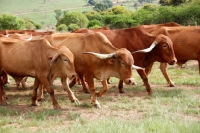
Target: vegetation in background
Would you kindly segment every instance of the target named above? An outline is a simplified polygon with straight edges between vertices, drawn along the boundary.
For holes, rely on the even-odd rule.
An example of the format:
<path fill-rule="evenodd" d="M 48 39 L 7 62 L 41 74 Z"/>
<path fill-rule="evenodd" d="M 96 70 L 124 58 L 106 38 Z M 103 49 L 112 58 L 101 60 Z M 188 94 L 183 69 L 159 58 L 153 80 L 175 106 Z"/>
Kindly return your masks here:
<path fill-rule="evenodd" d="M 20 29 L 24 29 L 25 25 L 25 20 L 19 18 L 15 16 L 7 14 L 2 14 L 4 15 L 0 16 L 0 30 L 9 29 L 17 30 Z"/>
<path fill-rule="evenodd" d="M 105 10 L 88 11 L 80 12 L 75 12 L 63 11 L 59 9 L 54 10 L 56 22 L 56 26 L 58 30 L 65 30 L 66 28 L 64 25 L 59 26 L 60 24 L 64 24 L 67 26 L 67 31 L 69 28 L 69 31 L 75 28 L 84 28 L 88 27 L 89 28 L 96 27 L 107 26 L 112 29 L 121 28 L 127 28 L 145 24 L 154 24 L 170 22 L 174 22 L 178 23 L 182 25 L 200 25 L 200 3 L 198 2 L 185 2 L 182 4 L 180 4 L 176 6 L 170 5 L 166 6 L 162 6 L 151 4 L 146 4 L 142 7 L 140 8 L 136 11 L 132 11 L 128 10 L 123 6 L 112 6 L 112 7 Z M 37 29 L 41 27 L 41 25 L 38 25 L 34 23 L 33 23 L 30 18 L 29 21 L 25 22 L 26 26 L 23 26 L 27 29 Z M 105 4 L 105 2 L 95 1 L 95 5 L 99 4 L 97 3 L 102 3 L 107 6 L 109 6 Z M 8 27 L 1 25 L 7 29 L 11 29 L 13 27 Z M 89 2 L 93 2 L 91 1 L 86 1 Z M 18 23 L 19 25 L 19 22 L 15 22 Z M 135 9 L 134 5 L 133 6 Z"/>
<path fill-rule="evenodd" d="M 87 27 L 88 23 L 88 21 L 87 17 L 83 14 L 79 12 L 67 12 L 64 16 L 64 17 L 59 19 L 57 23 L 57 27 L 58 26 L 61 24 L 65 24 L 68 28 L 70 27 L 74 27 L 76 24 L 77 26 L 75 27 L 79 28 Z"/>

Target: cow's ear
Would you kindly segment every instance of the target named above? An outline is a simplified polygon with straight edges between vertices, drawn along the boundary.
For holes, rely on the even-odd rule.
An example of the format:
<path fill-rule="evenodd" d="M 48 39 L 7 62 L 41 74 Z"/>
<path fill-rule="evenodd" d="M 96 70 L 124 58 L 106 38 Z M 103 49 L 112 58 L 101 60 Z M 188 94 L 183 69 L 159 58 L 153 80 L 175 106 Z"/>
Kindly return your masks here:
<path fill-rule="evenodd" d="M 115 64 L 113 63 L 117 60 L 114 58 L 112 58 L 108 60 L 108 64 Z"/>

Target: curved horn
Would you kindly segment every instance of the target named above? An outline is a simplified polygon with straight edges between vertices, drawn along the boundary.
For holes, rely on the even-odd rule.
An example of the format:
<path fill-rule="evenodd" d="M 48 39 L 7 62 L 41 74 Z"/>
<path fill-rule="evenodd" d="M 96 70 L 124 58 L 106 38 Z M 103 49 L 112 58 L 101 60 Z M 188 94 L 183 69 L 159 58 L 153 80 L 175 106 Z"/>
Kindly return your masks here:
<path fill-rule="evenodd" d="M 31 36 L 27 39 L 25 40 L 27 41 L 31 41 L 32 39 L 32 33 Z"/>
<path fill-rule="evenodd" d="M 4 36 L 9 37 L 9 33 L 8 35 L 7 31 L 6 29 L 6 35 Z"/>
<path fill-rule="evenodd" d="M 53 57 L 50 62 L 50 67 L 52 65 L 55 60 L 56 60 L 59 55 L 57 52 Z"/>
<path fill-rule="evenodd" d="M 132 53 L 132 54 L 140 52 L 146 53 L 149 52 L 158 44 L 157 41 L 154 41 L 149 48 L 143 49 L 144 50 L 140 50 L 133 52 Z"/>
<path fill-rule="evenodd" d="M 116 53 L 107 54 L 103 54 L 92 52 L 85 52 L 82 54 L 90 54 L 94 55 L 99 58 L 101 59 L 114 58 L 116 57 Z"/>
<path fill-rule="evenodd" d="M 143 70 L 144 68 L 138 66 L 132 65 L 132 68 L 138 70 Z"/>

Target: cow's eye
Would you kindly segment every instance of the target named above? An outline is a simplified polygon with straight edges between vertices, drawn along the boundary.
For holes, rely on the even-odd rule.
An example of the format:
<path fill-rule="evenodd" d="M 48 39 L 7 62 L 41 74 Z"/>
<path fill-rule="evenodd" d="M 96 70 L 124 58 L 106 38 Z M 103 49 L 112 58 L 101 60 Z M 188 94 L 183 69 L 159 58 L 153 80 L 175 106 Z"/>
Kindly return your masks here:
<path fill-rule="evenodd" d="M 166 49 L 167 47 L 166 43 L 165 45 L 164 43 L 163 48 Z"/>
<path fill-rule="evenodd" d="M 121 62 L 121 65 L 123 66 L 127 65 L 123 62 Z"/>
<path fill-rule="evenodd" d="M 68 63 L 69 60 L 65 58 L 64 60 L 63 58 L 63 61 L 67 61 Z"/>

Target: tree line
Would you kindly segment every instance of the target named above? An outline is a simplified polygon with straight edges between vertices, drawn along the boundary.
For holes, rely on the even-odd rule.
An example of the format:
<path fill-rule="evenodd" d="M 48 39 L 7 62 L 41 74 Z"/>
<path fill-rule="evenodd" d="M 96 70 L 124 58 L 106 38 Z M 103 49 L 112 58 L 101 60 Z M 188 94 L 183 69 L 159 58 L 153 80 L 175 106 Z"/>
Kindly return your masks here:
<path fill-rule="evenodd" d="M 96 10 L 84 12 L 62 11 L 60 9 L 54 10 L 55 14 L 55 18 L 58 20 L 56 26 L 58 31 L 70 31 L 79 28 L 96 28 L 104 26 L 107 26 L 112 29 L 127 28 L 145 24 L 154 24 L 170 22 L 174 22 L 178 23 L 182 25 L 200 25 L 200 3 L 196 2 L 186 2 L 188 3 L 183 3 L 176 6 L 170 5 L 166 6 L 162 6 L 150 4 L 146 4 L 138 10 L 133 12 L 128 10 L 123 6 L 114 6 L 103 11 Z M 9 15 L 4 14 L 0 18 L 0 29 L 20 29 L 24 28 L 27 29 L 38 28 L 42 28 L 37 24 L 28 19 L 21 22 L 22 20 L 18 18 L 11 15 L 13 17 L 10 19 L 15 19 L 15 21 L 9 21 L 10 23 L 6 22 Z M 11 23 L 17 23 L 16 26 Z M 28 22 L 29 26 L 26 26 Z"/>

